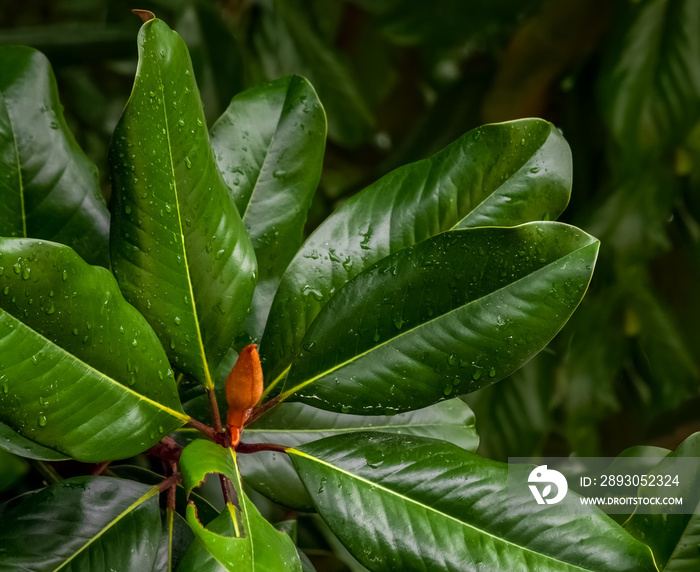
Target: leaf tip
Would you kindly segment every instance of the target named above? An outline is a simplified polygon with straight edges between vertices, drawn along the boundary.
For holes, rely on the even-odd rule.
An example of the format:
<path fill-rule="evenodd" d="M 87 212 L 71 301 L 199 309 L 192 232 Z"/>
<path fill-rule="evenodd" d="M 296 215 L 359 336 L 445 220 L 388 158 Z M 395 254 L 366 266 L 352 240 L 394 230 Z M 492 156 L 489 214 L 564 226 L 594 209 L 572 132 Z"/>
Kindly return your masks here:
<path fill-rule="evenodd" d="M 142 20 L 144 24 L 150 21 L 155 19 L 156 17 L 154 13 L 148 10 L 138 9 L 132 9 L 132 13 L 137 14 Z"/>

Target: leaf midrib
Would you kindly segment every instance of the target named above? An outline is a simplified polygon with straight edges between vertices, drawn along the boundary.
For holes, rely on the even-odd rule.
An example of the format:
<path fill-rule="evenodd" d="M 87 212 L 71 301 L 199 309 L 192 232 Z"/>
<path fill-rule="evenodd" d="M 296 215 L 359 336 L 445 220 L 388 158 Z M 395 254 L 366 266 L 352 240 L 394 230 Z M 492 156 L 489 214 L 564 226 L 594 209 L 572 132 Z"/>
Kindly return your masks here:
<path fill-rule="evenodd" d="M 174 512 L 169 506 L 166 510 L 167 526 L 168 532 L 168 536 L 167 540 L 168 544 L 167 549 L 167 571 L 171 572 L 173 568 L 173 545 L 174 523 Z"/>
<path fill-rule="evenodd" d="M 394 429 L 404 429 L 406 428 L 415 429 L 437 427 L 443 428 L 444 427 L 465 428 L 466 426 L 454 423 L 444 423 L 414 424 L 407 423 L 407 424 L 363 426 L 338 428 L 302 429 L 266 429 L 246 428 L 245 433 L 280 433 L 284 434 L 307 433 L 323 433 L 327 432 L 338 433 L 360 431 Z"/>
<path fill-rule="evenodd" d="M 274 129 L 266 150 L 265 155 L 256 176 L 255 182 L 253 183 L 251 192 L 243 213 L 240 214 L 241 218 L 245 223 L 246 216 L 251 205 L 254 201 L 255 195 L 261 175 L 266 168 L 272 147 L 277 135 L 284 112 L 285 105 L 289 96 L 292 82 L 292 77 L 290 80 L 285 91 L 285 95 L 280 109 L 280 113 L 275 124 L 275 128 Z"/>
<path fill-rule="evenodd" d="M 177 180 L 174 169 L 174 164 L 168 119 L 165 98 L 165 91 L 160 66 L 156 65 L 159 82 L 163 89 L 159 91 L 161 95 L 160 99 L 162 104 L 164 122 L 166 133 L 166 137 L 171 174 L 171 178 L 173 185 L 174 202 L 176 209 L 183 256 L 183 261 L 189 292 L 195 327 L 196 334 L 203 366 L 205 378 L 205 386 L 208 390 L 212 390 L 214 386 L 210 372 L 200 327 L 190 273 L 186 247 L 177 187 Z"/>
<path fill-rule="evenodd" d="M 590 243 L 580 247 L 551 262 L 537 270 L 503 286 L 487 294 L 432 318 L 413 327 L 400 332 L 395 336 L 375 345 L 360 353 L 315 375 L 311 378 L 300 383 L 288 390 L 280 394 L 280 403 L 292 395 L 304 387 L 360 359 L 378 349 L 404 336 L 414 332 L 429 324 L 441 320 L 449 315 L 462 310 L 472 305 L 483 301 L 506 289 L 511 287 L 542 272 L 554 264 L 572 256 L 596 244 L 596 242 L 590 242 Z M 482 228 L 501 228 L 499 227 L 479 227 Z M 467 232 L 474 229 L 465 229 Z"/>
<path fill-rule="evenodd" d="M 24 193 L 24 187 L 18 148 L 16 139 L 13 133 L 13 141 L 16 157 L 16 165 L 17 169 L 20 194 L 21 211 L 22 225 L 23 237 L 26 238 L 27 236 L 26 213 Z"/>
<path fill-rule="evenodd" d="M 254 566 L 255 561 L 253 535 L 247 508 L 246 501 L 244 497 L 245 493 L 243 490 L 243 486 L 239 469 L 237 463 L 236 454 L 233 448 L 228 448 L 228 452 L 231 457 L 235 471 L 235 476 L 237 484 L 236 492 L 240 491 L 239 498 L 239 511 L 241 514 L 244 536 L 238 538 L 244 538 L 250 547 L 251 563 Z M 234 512 L 230 510 L 232 518 L 236 519 Z"/>
<path fill-rule="evenodd" d="M 46 344 L 56 349 L 69 359 L 97 377 L 107 381 L 112 384 L 117 386 L 122 390 L 135 396 L 140 400 L 144 401 L 174 417 L 186 423 L 190 420 L 190 416 L 180 413 L 153 400 L 146 396 L 139 393 L 117 381 L 117 380 L 96 369 L 89 364 L 68 351 L 18 319 L 4 309 L 0 308 L 0 314 L 5 313 L 21 328 L 25 329 L 31 334 L 45 341 Z"/>
<path fill-rule="evenodd" d="M 332 464 L 294 448 L 290 448 L 285 451 L 289 454 L 295 454 L 299 456 L 328 467 L 351 478 L 362 482 L 372 487 L 377 488 L 408 503 L 418 506 L 427 511 L 453 521 L 465 527 L 470 528 L 478 533 L 492 538 L 496 541 L 526 552 L 534 554 L 541 558 L 547 559 L 570 567 L 574 570 L 582 570 L 590 572 L 590 569 L 584 568 L 556 558 L 552 556 L 538 552 L 524 546 L 519 545 L 472 525 L 457 518 L 390 489 L 359 476 L 344 470 Z"/>
<path fill-rule="evenodd" d="M 68 558 L 61 563 L 53 572 L 60 570 L 91 545 L 97 540 L 108 530 L 128 514 L 137 508 L 146 501 L 159 493 L 158 485 L 151 488 L 148 492 L 143 495 L 113 519 L 85 544 L 76 551 Z"/>
<path fill-rule="evenodd" d="M 437 234 L 456 230 L 468 219 L 477 212 L 477 210 L 494 197 L 508 183 L 529 164 L 533 158 L 544 146 L 549 141 L 551 134 L 551 125 L 541 144 L 532 151 L 522 163 L 522 164 L 496 186 L 477 204 L 473 206 L 467 214 L 459 220 L 450 228 Z M 471 228 L 469 227 L 460 227 L 463 228 Z"/>

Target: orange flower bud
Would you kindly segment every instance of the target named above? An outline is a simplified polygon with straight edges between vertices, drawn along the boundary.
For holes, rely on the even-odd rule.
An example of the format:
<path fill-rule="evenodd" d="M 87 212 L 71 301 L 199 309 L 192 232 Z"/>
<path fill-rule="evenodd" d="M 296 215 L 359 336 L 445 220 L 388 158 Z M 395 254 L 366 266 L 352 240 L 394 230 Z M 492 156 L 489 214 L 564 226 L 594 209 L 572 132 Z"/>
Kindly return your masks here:
<path fill-rule="evenodd" d="M 263 390 L 263 375 L 259 355 L 256 349 L 256 345 L 249 345 L 242 350 L 226 381 L 225 388 L 226 399 L 229 406 L 227 416 L 227 427 L 231 434 L 232 446 L 237 445 L 240 439 L 240 433 L 252 410 L 261 398 Z"/>

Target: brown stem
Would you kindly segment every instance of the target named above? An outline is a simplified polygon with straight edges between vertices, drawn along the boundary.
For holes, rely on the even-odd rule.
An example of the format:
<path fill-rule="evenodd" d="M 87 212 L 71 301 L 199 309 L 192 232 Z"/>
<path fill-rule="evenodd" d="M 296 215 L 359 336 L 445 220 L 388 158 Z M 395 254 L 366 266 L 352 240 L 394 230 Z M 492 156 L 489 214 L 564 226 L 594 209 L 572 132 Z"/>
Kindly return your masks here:
<path fill-rule="evenodd" d="M 272 443 L 252 443 L 254 444 L 239 443 L 236 448 L 236 453 L 247 454 L 263 451 L 268 451 L 285 453 L 291 447 Z"/>
<path fill-rule="evenodd" d="M 190 418 L 186 424 L 196 429 L 213 441 L 219 443 L 223 443 L 223 434 L 216 431 L 212 428 L 204 424 L 193 418 Z"/>
<path fill-rule="evenodd" d="M 271 408 L 275 406 L 279 401 L 280 398 L 279 395 L 254 408 L 247 421 L 245 425 L 251 424 L 259 418 Z"/>
<path fill-rule="evenodd" d="M 176 508 L 176 491 L 177 483 L 173 483 L 168 490 L 167 497 L 167 507 L 170 511 L 175 512 Z M 177 474 L 177 466 L 175 462 L 170 462 L 170 468 L 173 474 L 173 476 Z"/>
<path fill-rule="evenodd" d="M 158 486 L 160 494 L 170 488 L 175 486 L 181 482 L 181 473 L 175 473 L 161 482 Z"/>
<path fill-rule="evenodd" d="M 182 448 L 175 440 L 168 436 L 166 436 L 161 439 L 161 443 L 171 448 L 181 450 Z"/>
<path fill-rule="evenodd" d="M 92 475 L 97 476 L 101 475 L 104 471 L 109 465 L 111 461 L 106 461 L 96 465 L 92 472 Z"/>
<path fill-rule="evenodd" d="M 219 410 L 215 392 L 214 388 L 206 390 L 207 392 L 212 412 L 212 418 L 214 430 L 219 433 L 223 432 L 222 424 Z"/>
<path fill-rule="evenodd" d="M 167 464 L 179 461 L 180 453 L 181 455 L 182 448 L 178 443 L 171 438 L 166 436 L 158 443 L 149 449 L 146 453 L 155 457 Z"/>

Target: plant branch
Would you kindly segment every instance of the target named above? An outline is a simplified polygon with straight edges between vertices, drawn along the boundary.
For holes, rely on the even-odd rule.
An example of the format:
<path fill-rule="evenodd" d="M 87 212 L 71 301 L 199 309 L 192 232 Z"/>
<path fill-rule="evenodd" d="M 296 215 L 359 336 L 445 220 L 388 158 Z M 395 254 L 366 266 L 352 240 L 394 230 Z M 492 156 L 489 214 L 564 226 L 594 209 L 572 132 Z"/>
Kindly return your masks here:
<path fill-rule="evenodd" d="M 223 429 L 219 410 L 216 396 L 214 388 L 206 390 L 208 395 L 212 413 L 212 418 L 214 430 L 219 433 L 223 433 Z"/>
<path fill-rule="evenodd" d="M 175 441 L 171 438 L 166 436 L 158 443 L 145 452 L 146 454 L 154 456 L 167 464 L 176 463 L 179 459 L 182 449 L 182 447 Z"/>
<path fill-rule="evenodd" d="M 95 476 L 98 476 L 102 474 L 109 465 L 111 461 L 106 461 L 96 465 L 91 474 Z"/>
<path fill-rule="evenodd" d="M 168 489 L 167 498 L 167 509 L 174 513 L 176 509 L 176 491 L 177 483 L 173 483 Z M 174 461 L 170 463 L 170 468 L 174 477 L 177 473 L 177 465 Z"/>
<path fill-rule="evenodd" d="M 182 478 L 181 473 L 175 473 L 161 482 L 158 486 L 159 492 L 161 493 L 177 485 L 181 482 Z"/>
<path fill-rule="evenodd" d="M 187 424 L 201 432 L 211 440 L 217 443 L 223 442 L 223 433 L 218 433 L 212 428 L 202 423 L 195 419 L 190 417 Z"/>
<path fill-rule="evenodd" d="M 249 444 L 243 443 L 239 443 L 236 448 L 236 453 L 247 454 L 263 451 L 268 451 L 286 453 L 290 447 L 288 446 L 271 443 L 255 443 Z"/>
<path fill-rule="evenodd" d="M 245 425 L 251 424 L 259 418 L 270 409 L 276 405 L 279 401 L 279 395 L 254 408 Z"/>

